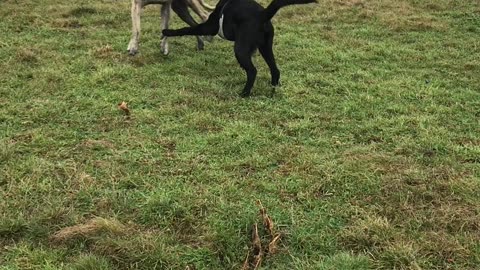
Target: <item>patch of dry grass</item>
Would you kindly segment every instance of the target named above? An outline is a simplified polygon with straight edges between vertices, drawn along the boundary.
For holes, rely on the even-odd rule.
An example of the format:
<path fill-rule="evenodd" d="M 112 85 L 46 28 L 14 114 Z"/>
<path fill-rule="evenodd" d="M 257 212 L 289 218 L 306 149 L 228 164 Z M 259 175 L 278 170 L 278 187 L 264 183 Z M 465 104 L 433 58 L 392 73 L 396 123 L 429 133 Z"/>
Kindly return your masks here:
<path fill-rule="evenodd" d="M 61 242 L 66 243 L 73 240 L 81 238 L 90 238 L 104 234 L 110 234 L 119 235 L 127 233 L 127 227 L 118 221 L 114 219 L 108 219 L 97 217 L 95 217 L 83 223 L 63 228 L 55 232 L 50 238 L 53 242 Z"/>
<path fill-rule="evenodd" d="M 368 163 L 372 171 L 379 175 L 378 193 L 369 194 L 365 196 L 358 196 L 351 202 L 357 211 L 350 225 L 344 228 L 340 234 L 343 244 L 346 248 L 369 254 L 376 261 L 379 268 L 384 269 L 417 269 L 430 268 L 434 265 L 445 267 L 461 267 L 467 269 L 474 269 L 474 264 L 465 262 L 472 256 L 471 252 L 476 246 L 480 238 L 477 232 L 480 228 L 480 213 L 477 202 L 471 202 L 469 198 L 471 193 L 479 190 L 480 186 L 469 173 L 458 171 L 448 166 L 429 168 L 405 158 L 396 158 L 359 153 L 354 155 L 350 152 L 349 159 L 360 164 Z M 418 235 L 413 240 L 408 234 L 413 230 Z"/>

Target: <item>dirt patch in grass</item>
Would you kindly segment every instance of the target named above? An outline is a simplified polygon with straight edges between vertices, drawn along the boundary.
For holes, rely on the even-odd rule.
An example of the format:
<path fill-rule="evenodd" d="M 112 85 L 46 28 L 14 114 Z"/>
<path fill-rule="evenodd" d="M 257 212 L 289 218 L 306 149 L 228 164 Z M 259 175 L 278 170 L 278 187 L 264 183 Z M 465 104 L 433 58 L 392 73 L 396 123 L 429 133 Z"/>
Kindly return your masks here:
<path fill-rule="evenodd" d="M 98 47 L 94 49 L 94 56 L 98 58 L 107 58 L 110 56 L 111 56 L 114 51 L 112 47 L 113 46 L 106 44 L 108 45 L 105 45 Z"/>
<path fill-rule="evenodd" d="M 97 147 L 111 149 L 115 148 L 114 144 L 111 142 L 107 140 L 102 140 L 86 139 L 82 144 L 83 147 L 88 148 L 99 148 Z"/>
<path fill-rule="evenodd" d="M 68 16 L 80 17 L 82 16 L 89 15 L 97 13 L 97 11 L 95 8 L 85 7 L 79 7 L 71 10 L 68 14 Z"/>
<path fill-rule="evenodd" d="M 73 29 L 80 28 L 83 26 L 79 21 L 79 20 L 71 18 L 55 18 L 51 23 L 51 25 L 55 28 L 60 28 Z"/>

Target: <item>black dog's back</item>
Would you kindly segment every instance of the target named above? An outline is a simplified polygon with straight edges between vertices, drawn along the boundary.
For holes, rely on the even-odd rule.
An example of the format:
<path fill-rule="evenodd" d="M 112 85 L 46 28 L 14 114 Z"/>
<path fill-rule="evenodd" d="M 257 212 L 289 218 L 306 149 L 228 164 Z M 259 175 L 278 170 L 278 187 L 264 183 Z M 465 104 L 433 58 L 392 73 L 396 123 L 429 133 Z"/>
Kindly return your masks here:
<path fill-rule="evenodd" d="M 225 39 L 232 41 L 235 41 L 237 36 L 241 30 L 244 26 L 250 30 L 250 34 L 254 35 L 254 29 L 257 29 L 261 26 L 262 22 L 260 21 L 261 15 L 264 10 L 264 8 L 256 2 L 252 0 L 228 0 L 222 8 L 222 11 L 220 16 L 224 15 L 223 25 L 218 27 L 222 27 Z"/>
<path fill-rule="evenodd" d="M 246 20 L 255 19 L 260 21 L 258 22 L 266 22 L 270 20 L 277 13 L 279 9 L 288 5 L 313 3 L 317 0 L 274 0 L 265 8 L 256 2 L 252 0 L 222 0 L 219 4 L 219 6 L 222 6 L 224 17 L 232 17 L 236 18 L 240 22 Z"/>

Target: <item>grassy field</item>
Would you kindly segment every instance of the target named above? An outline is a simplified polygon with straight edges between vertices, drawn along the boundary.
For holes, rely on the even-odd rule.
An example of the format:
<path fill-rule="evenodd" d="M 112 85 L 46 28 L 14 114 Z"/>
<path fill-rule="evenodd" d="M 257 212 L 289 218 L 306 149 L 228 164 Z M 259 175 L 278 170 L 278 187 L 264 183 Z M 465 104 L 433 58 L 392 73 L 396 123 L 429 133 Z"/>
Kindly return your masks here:
<path fill-rule="evenodd" d="M 257 55 L 258 77 L 250 100 L 238 97 L 246 78 L 234 57 L 231 43 L 216 38 L 198 53 L 194 37 L 170 38 L 170 56 L 160 54 L 159 7 L 148 6 L 143 15 L 140 54 L 132 58 L 126 52 L 131 26 L 129 1 L 99 0 L 66 1 L 52 0 L 1 0 L 0 9 L 0 269 L 241 269 L 252 243 L 251 227 L 258 222 L 263 245 L 269 240 L 261 224 L 257 200 L 261 201 L 281 236 L 277 252 L 263 256 L 261 269 L 479 269 L 480 253 L 480 3 L 475 0 L 321 0 L 319 4 L 285 8 L 273 19 L 276 30 L 274 50 L 281 73 L 282 87 L 270 98 L 269 69 Z M 116 106 L 126 101 L 132 114 L 127 118 Z M 185 25 L 174 14 L 172 29 Z"/>

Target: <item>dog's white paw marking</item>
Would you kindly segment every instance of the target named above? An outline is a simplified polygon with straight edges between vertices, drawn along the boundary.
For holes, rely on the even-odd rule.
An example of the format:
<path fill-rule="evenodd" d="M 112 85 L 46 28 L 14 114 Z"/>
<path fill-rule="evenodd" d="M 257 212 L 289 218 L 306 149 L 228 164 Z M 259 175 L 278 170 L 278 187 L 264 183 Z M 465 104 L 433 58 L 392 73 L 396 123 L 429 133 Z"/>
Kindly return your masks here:
<path fill-rule="evenodd" d="M 166 38 L 164 38 L 163 40 L 162 38 L 161 47 L 161 51 L 164 55 L 168 55 L 169 53 L 169 48 L 168 44 L 166 40 Z"/>
<path fill-rule="evenodd" d="M 136 40 L 131 40 L 129 43 L 127 50 L 130 55 L 136 55 L 134 54 L 138 53 L 138 42 L 134 41 Z"/>

